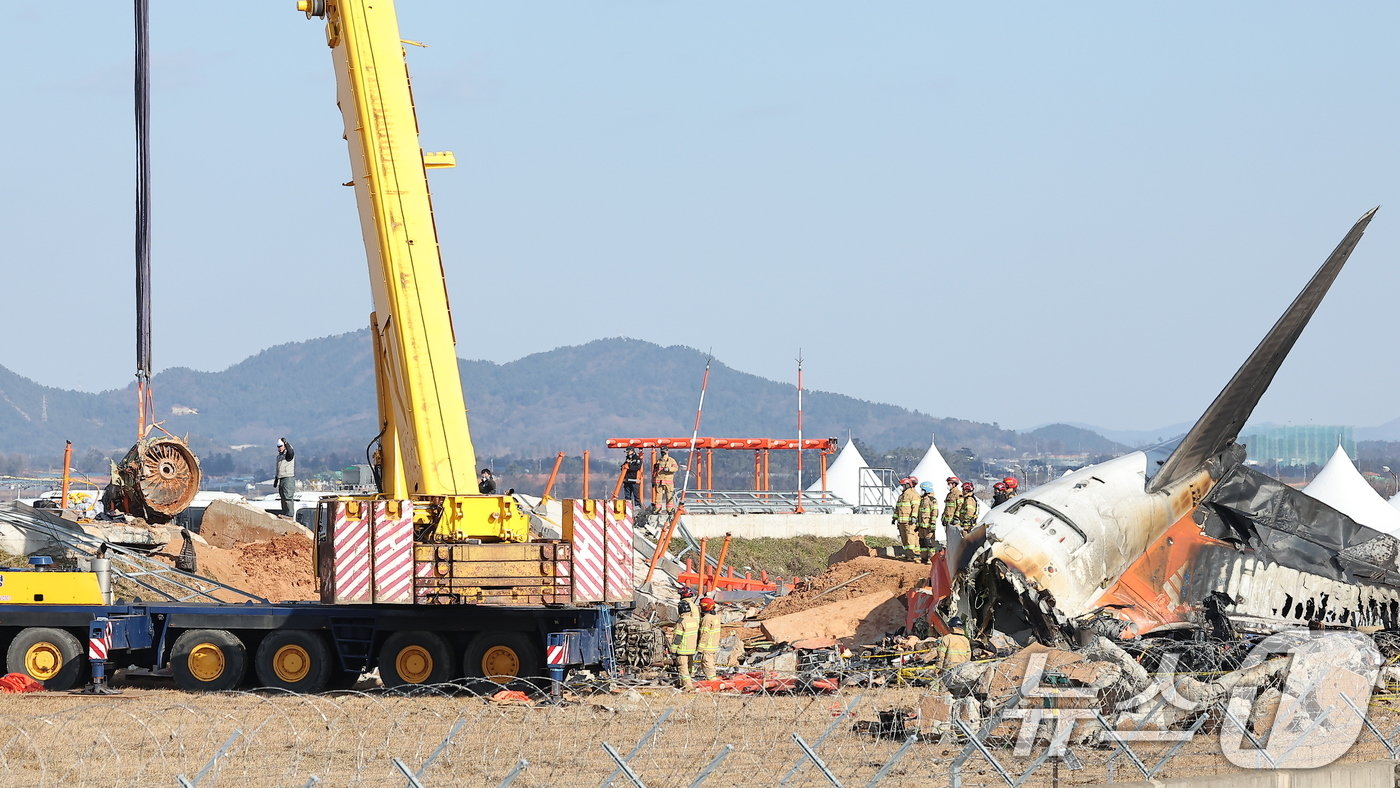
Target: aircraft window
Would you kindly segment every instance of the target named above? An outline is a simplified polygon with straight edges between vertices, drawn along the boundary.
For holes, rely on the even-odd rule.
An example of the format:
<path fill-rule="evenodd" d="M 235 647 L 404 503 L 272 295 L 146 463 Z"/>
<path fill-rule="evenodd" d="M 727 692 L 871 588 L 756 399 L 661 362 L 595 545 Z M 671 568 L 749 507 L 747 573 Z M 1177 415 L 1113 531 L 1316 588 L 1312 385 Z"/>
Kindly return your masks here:
<path fill-rule="evenodd" d="M 1022 497 L 1007 508 L 1008 513 L 1015 513 L 1028 507 L 1034 509 L 1034 513 L 1027 512 L 1023 517 L 1029 515 L 1038 522 L 1041 529 L 1050 537 L 1065 544 L 1071 552 L 1086 544 L 1087 538 L 1083 531 L 1069 519 L 1054 509 L 1036 500 Z"/>

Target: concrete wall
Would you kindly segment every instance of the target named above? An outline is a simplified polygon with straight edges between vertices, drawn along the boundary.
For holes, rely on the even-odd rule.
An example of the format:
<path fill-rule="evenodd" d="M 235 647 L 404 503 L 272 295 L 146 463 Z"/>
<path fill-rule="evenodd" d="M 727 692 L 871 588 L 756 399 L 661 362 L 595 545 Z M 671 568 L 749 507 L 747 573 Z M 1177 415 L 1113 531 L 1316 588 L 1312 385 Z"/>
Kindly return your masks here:
<path fill-rule="evenodd" d="M 1365 763 L 1342 764 L 1306 770 L 1256 771 L 1238 771 L 1214 776 L 1102 784 L 1093 788 L 1207 788 L 1394 788 L 1396 761 L 1382 760 Z"/>
<path fill-rule="evenodd" d="M 802 536 L 833 536 L 868 535 L 898 538 L 897 528 L 890 521 L 890 515 L 816 514 L 686 514 L 684 520 L 692 535 L 696 537 L 721 537 L 727 532 L 738 538 L 754 538 L 763 537 L 786 538 Z"/>

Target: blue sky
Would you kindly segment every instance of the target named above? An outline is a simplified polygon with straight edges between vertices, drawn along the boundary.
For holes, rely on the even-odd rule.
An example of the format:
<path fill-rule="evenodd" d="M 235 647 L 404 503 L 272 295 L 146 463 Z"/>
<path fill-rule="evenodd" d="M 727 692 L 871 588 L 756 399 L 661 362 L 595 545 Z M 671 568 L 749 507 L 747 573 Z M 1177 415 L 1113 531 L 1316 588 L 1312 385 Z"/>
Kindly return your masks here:
<path fill-rule="evenodd" d="M 1205 3 L 463 2 L 399 0 L 402 36 L 431 46 L 408 49 L 425 149 L 455 151 L 460 165 L 431 178 L 462 357 L 500 361 L 609 335 L 697 347 L 742 370 L 788 381 L 800 346 L 809 386 L 950 416 L 1023 427 L 1061 420 L 1138 429 L 1195 419 L 1355 219 L 1377 203 L 1383 209 L 1255 415 L 1258 422 L 1378 424 L 1399 416 L 1393 325 L 1400 215 L 1395 3 Z M 220 370 L 269 345 L 353 330 L 365 324 L 371 304 L 356 216 L 322 24 L 305 20 L 290 0 L 213 6 L 153 0 L 155 366 Z M 124 386 L 132 378 L 132 150 L 130 4 L 116 0 L 81 7 L 33 3 L 6 10 L 0 46 L 11 81 L 0 227 L 7 242 L 9 324 L 24 327 L 0 363 L 48 385 L 95 390 Z"/>

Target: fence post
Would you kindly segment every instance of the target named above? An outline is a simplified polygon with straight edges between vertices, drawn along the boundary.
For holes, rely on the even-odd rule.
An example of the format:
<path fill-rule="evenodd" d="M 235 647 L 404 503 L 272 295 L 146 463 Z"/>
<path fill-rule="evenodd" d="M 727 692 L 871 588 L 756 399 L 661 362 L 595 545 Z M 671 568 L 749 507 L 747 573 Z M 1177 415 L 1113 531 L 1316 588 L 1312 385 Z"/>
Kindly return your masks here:
<path fill-rule="evenodd" d="M 821 772 L 835 788 L 843 788 L 841 784 L 831 772 L 829 768 L 809 745 L 802 739 L 800 735 L 795 732 L 790 735 L 803 751 L 806 757 L 813 761 Z"/>
<path fill-rule="evenodd" d="M 203 768 L 191 780 L 183 775 L 177 775 L 177 780 L 183 788 L 196 788 L 213 768 L 219 759 L 225 755 L 228 751 L 242 735 L 241 730 L 235 730 Z"/>
<path fill-rule="evenodd" d="M 702 770 L 696 778 L 691 784 L 689 788 L 698 788 L 719 765 L 734 749 L 732 744 L 726 744 L 720 753 L 706 766 Z"/>

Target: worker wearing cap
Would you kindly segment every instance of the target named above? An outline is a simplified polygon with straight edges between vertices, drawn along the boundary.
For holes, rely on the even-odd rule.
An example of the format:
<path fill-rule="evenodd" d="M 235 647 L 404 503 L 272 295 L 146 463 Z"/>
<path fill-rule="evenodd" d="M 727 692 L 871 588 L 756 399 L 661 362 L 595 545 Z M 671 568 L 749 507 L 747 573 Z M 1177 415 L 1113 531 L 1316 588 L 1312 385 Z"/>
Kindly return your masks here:
<path fill-rule="evenodd" d="M 668 448 L 661 448 L 652 469 L 653 483 L 653 504 L 662 511 L 670 512 L 673 508 L 674 486 L 674 477 L 678 470 L 678 465 L 675 459 L 669 456 Z"/>
<path fill-rule="evenodd" d="M 277 440 L 278 458 L 277 456 L 274 484 L 282 504 L 282 515 L 289 517 L 295 517 L 295 473 L 294 450 L 290 442 L 284 437 Z"/>
<path fill-rule="evenodd" d="M 632 502 L 637 509 L 641 507 L 640 490 L 642 479 L 642 460 L 636 449 L 628 448 L 620 469 L 622 473 L 623 485 L 623 500 Z"/>
<path fill-rule="evenodd" d="M 916 487 L 919 481 L 914 477 L 907 477 L 900 480 L 902 489 L 895 505 L 892 522 L 897 525 L 900 539 L 905 551 L 905 555 L 912 558 L 918 555 L 918 541 L 915 530 L 915 522 L 919 500 L 919 493 Z"/>
<path fill-rule="evenodd" d="M 964 632 L 962 621 L 959 617 L 955 617 L 948 621 L 950 632 L 940 637 L 935 648 L 937 656 L 936 665 L 944 671 L 959 664 L 971 661 L 971 642 Z"/>
<path fill-rule="evenodd" d="M 675 659 L 681 690 L 693 690 L 694 684 L 691 674 L 693 657 L 697 651 L 700 615 L 699 609 L 692 602 L 695 593 L 688 586 L 681 589 L 678 605 L 679 617 L 673 633 L 671 649 Z"/>
<path fill-rule="evenodd" d="M 920 494 L 916 519 L 916 533 L 918 538 L 920 559 L 924 563 L 930 563 L 936 548 L 935 528 L 938 523 L 938 499 L 936 495 L 934 482 L 924 481 L 919 486 Z"/>
<path fill-rule="evenodd" d="M 962 496 L 959 477 L 951 476 L 946 479 L 948 491 L 944 499 L 941 521 L 945 527 L 953 527 L 957 526 L 962 504 Z"/>
<path fill-rule="evenodd" d="M 699 604 L 700 613 L 699 626 L 698 647 L 700 666 L 706 680 L 717 680 L 717 670 L 716 666 L 721 634 L 721 619 L 714 599 L 708 596 L 700 597 Z"/>
<path fill-rule="evenodd" d="M 974 486 L 972 482 L 962 482 L 961 487 L 962 497 L 961 499 L 957 524 L 965 535 L 976 527 L 979 513 L 979 502 L 974 493 Z"/>

